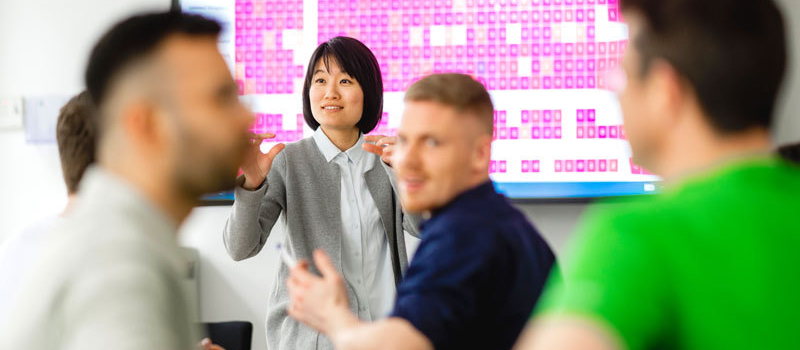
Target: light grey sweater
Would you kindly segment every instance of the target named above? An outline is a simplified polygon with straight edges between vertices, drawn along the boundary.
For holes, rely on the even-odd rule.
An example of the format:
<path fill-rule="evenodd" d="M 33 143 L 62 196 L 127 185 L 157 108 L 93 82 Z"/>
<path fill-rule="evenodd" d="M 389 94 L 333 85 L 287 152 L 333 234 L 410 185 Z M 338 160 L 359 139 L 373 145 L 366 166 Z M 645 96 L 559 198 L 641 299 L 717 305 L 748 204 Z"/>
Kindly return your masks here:
<path fill-rule="evenodd" d="M 327 252 L 341 274 L 342 268 L 342 227 L 340 209 L 340 175 L 338 166 L 333 162 L 328 163 L 312 138 L 306 138 L 287 146 L 274 160 L 266 181 L 254 191 L 242 189 L 243 177 L 235 190 L 235 199 L 230 217 L 223 231 L 224 244 L 230 256 L 237 261 L 254 256 L 260 252 L 280 214 L 283 213 L 286 221 L 286 238 L 283 246 L 291 250 L 297 259 L 310 259 L 314 249 L 320 248 Z M 408 264 L 404 236 L 404 230 L 418 237 L 419 216 L 404 214 L 393 187 L 395 185 L 392 170 L 375 156 L 376 165 L 364 175 L 366 185 L 377 207 L 387 237 L 396 284 L 400 282 Z M 267 314 L 266 330 L 268 347 L 272 350 L 307 349 L 334 349 L 326 337 L 292 319 L 286 312 L 289 300 L 285 282 L 288 275 L 288 268 L 280 263 L 269 299 Z M 347 285 L 350 309 L 355 313 L 359 306 L 353 290 Z"/>

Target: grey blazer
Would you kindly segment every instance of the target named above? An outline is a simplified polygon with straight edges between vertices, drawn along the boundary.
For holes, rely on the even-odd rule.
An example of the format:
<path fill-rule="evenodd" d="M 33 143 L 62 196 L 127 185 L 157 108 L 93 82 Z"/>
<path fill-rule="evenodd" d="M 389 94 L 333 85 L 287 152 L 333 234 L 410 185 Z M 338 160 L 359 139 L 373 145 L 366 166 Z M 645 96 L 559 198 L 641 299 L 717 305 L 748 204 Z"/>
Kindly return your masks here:
<path fill-rule="evenodd" d="M 287 146 L 274 160 L 266 181 L 257 190 L 249 191 L 242 188 L 243 177 L 235 190 L 235 199 L 230 216 L 223 231 L 224 244 L 230 256 L 237 261 L 254 256 L 260 252 L 280 214 L 284 213 L 287 231 L 283 246 L 289 248 L 298 259 L 310 259 L 313 250 L 319 248 L 327 252 L 341 274 L 342 268 L 342 228 L 340 208 L 340 175 L 338 166 L 333 162 L 328 163 L 312 138 L 306 138 Z M 404 236 L 404 230 L 418 237 L 419 216 L 404 213 L 393 188 L 395 184 L 392 170 L 375 156 L 375 166 L 364 175 L 367 187 L 377 207 L 387 237 L 396 284 L 400 282 L 408 264 Z M 266 325 L 267 343 L 270 350 L 307 349 L 334 349 L 326 337 L 288 317 L 286 310 L 289 300 L 285 283 L 289 269 L 281 262 L 269 299 Z M 347 290 L 351 310 L 355 313 L 359 305 L 349 284 Z"/>

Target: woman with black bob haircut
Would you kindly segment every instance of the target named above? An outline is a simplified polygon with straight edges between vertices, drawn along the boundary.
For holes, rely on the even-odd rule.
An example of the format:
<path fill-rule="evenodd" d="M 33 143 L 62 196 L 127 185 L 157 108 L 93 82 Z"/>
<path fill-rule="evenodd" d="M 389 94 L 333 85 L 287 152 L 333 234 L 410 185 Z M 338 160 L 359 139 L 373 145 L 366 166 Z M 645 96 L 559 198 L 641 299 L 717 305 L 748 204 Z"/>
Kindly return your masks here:
<path fill-rule="evenodd" d="M 314 249 L 324 249 L 344 278 L 351 310 L 364 320 L 375 320 L 387 316 L 393 304 L 397 283 L 401 280 L 408 263 L 403 230 L 417 236 L 419 217 L 405 215 L 394 192 L 391 168 L 381 160 L 381 147 L 367 143 L 364 135 L 375 128 L 382 116 L 383 86 L 379 65 L 371 51 L 361 41 L 346 37 L 335 37 L 317 48 L 310 59 L 303 89 L 303 111 L 306 123 L 315 131 L 313 136 L 287 145 L 278 144 L 265 155 L 259 151 L 261 139 L 275 137 L 267 134 L 255 135 L 251 151 L 242 167 L 244 175 L 240 177 L 231 214 L 223 232 L 224 243 L 230 256 L 236 261 L 256 256 L 262 249 L 281 213 L 286 233 L 282 246 L 299 260 L 311 261 Z M 332 344 L 323 336 L 288 316 L 289 299 L 286 283 L 290 267 L 280 263 L 269 299 L 266 326 L 268 347 L 273 350 L 292 349 L 333 349 Z"/>

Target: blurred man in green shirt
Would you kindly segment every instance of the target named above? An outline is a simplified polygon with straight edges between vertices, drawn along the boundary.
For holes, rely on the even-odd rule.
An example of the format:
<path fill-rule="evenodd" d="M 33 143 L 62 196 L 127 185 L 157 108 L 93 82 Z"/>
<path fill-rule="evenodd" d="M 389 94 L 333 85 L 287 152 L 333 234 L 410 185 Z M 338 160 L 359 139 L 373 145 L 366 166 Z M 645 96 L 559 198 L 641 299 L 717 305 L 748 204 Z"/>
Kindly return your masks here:
<path fill-rule="evenodd" d="M 528 329 L 517 344 L 518 349 L 783 349 L 800 349 L 800 168 L 772 154 L 769 134 L 776 97 L 785 72 L 786 50 L 783 19 L 773 0 L 622 0 L 621 5 L 630 30 L 631 42 L 621 64 L 624 72 L 611 81 L 626 82 L 620 89 L 620 100 L 635 162 L 664 178 L 667 189 L 660 195 L 590 210 L 579 225 L 578 235 L 562 267 L 564 280 L 551 282 Z"/>

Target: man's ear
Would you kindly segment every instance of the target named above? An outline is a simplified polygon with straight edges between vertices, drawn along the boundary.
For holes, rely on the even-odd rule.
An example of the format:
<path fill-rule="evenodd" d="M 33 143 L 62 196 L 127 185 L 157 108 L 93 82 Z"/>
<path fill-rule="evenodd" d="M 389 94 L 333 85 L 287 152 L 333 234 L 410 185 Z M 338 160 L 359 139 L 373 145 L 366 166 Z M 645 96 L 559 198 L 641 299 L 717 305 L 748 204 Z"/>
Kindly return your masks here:
<path fill-rule="evenodd" d="M 473 160 L 473 164 L 474 168 L 483 171 L 483 169 L 488 169 L 491 158 L 492 136 L 488 135 L 482 133 L 475 141 L 474 146 Z"/>
<path fill-rule="evenodd" d="M 663 59 L 656 59 L 651 62 L 647 75 L 646 82 L 647 95 L 649 100 L 649 106 L 655 111 L 660 111 L 658 121 L 661 127 L 667 128 L 678 123 L 681 115 L 680 111 L 683 107 L 685 100 L 685 85 L 681 77 L 672 65 Z"/>
<path fill-rule="evenodd" d="M 124 110 L 122 114 L 122 125 L 127 130 L 133 141 L 142 145 L 156 145 L 160 144 L 162 139 L 161 135 L 163 127 L 157 119 L 157 110 L 153 104 L 143 100 L 139 100 L 129 104 Z"/>

